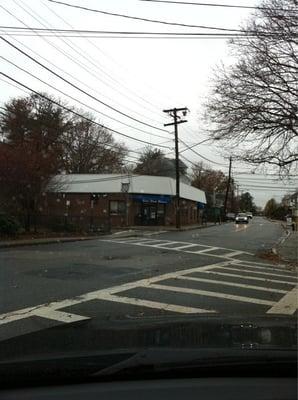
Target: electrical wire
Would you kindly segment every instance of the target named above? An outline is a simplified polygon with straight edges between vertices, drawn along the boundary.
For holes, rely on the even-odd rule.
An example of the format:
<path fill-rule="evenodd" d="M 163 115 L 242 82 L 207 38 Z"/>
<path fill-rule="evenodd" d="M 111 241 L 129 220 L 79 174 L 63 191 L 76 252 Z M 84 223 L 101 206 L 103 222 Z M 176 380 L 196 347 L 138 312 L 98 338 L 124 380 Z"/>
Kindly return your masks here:
<path fill-rule="evenodd" d="M 217 33 L 195 32 L 176 32 L 136 31 L 121 31 L 99 30 L 73 29 L 50 28 L 30 27 L 26 25 L 26 27 L 11 26 L 1 25 L 0 28 L 12 33 L 25 32 L 32 31 L 41 33 L 66 34 L 75 34 L 73 33 L 82 34 L 107 34 L 111 35 L 115 34 L 120 35 L 152 35 L 160 36 L 158 35 L 167 36 L 165 35 L 174 36 L 181 36 L 179 35 L 188 36 L 203 36 L 234 37 L 246 37 L 250 35 L 245 32 L 239 34 L 231 33 Z M 251 36 L 255 36 L 254 34 L 250 34 Z M 266 33 L 269 35 L 271 33 Z"/>
<path fill-rule="evenodd" d="M 88 53 L 88 57 L 91 61 L 93 60 L 95 65 L 110 79 L 122 87 L 127 91 L 131 93 L 145 103 L 152 107 L 152 109 L 158 110 L 158 114 L 160 114 L 160 111 L 161 107 L 157 107 L 154 103 L 145 98 L 135 91 L 128 87 L 129 86 L 124 85 L 122 81 L 117 79 L 109 73 L 104 69 L 99 67 L 100 64 L 98 60 L 93 57 L 89 54 Z M 123 70 L 123 66 L 119 65 L 113 58 L 108 55 L 99 47 L 93 43 L 93 41 L 88 40 L 88 38 L 83 37 L 90 45 L 102 54 L 107 58 L 108 58 L 115 63 Z M 75 28 L 60 15 L 45 3 L 43 5 L 54 15 L 67 26 L 74 30 Z"/>
<path fill-rule="evenodd" d="M 179 141 L 186 146 L 187 150 L 190 150 L 191 151 L 198 156 L 203 159 L 204 159 L 209 162 L 213 164 L 219 165 L 222 166 L 226 167 L 229 165 L 227 165 L 213 161 L 202 155 L 195 150 L 189 146 L 183 141 L 180 139 Z M 185 152 L 185 149 L 184 150 Z"/>
<path fill-rule="evenodd" d="M 60 1 L 54 0 L 48 0 L 49 2 L 65 6 L 82 10 L 90 12 L 99 13 L 105 15 L 118 17 L 135 20 L 153 23 L 168 25 L 173 26 L 177 26 L 195 28 L 214 30 L 224 31 L 237 32 L 245 32 L 242 30 L 236 29 L 232 29 L 210 26 L 196 25 L 165 21 L 146 18 L 110 12 L 102 10 L 94 9 L 82 6 L 72 4 Z"/>
<path fill-rule="evenodd" d="M 128 118 L 137 122 L 150 127 L 164 132 L 169 132 L 164 129 L 160 128 L 159 128 L 145 122 L 135 118 L 125 113 L 106 103 L 94 96 L 90 94 L 83 89 L 79 87 L 75 84 L 71 82 L 67 79 L 63 77 L 59 74 L 53 71 L 49 68 L 30 55 L 13 44 L 3 37 L 1 35 L 0 38 L 10 46 L 14 48 L 22 54 L 43 68 L 63 81 L 76 89 L 94 100 L 120 114 L 127 117 Z"/>
<path fill-rule="evenodd" d="M 167 4 L 188 5 L 210 7 L 231 8 L 240 9 L 265 10 L 264 11 L 268 10 L 273 11 L 291 11 L 293 10 L 275 8 L 271 8 L 259 6 L 255 6 L 235 5 L 230 4 L 214 3 L 208 3 L 194 2 L 182 1 L 162 0 L 138 0 L 142 2 L 163 3 Z"/>
<path fill-rule="evenodd" d="M 84 61 L 84 63 L 76 57 L 75 58 L 65 51 L 51 43 L 51 42 L 45 39 L 49 44 L 62 54 L 73 62 L 78 65 L 95 79 L 116 92 L 127 99 L 133 102 L 146 109 L 147 112 L 154 113 L 146 107 L 141 105 L 134 100 L 136 99 L 131 100 L 129 96 L 118 88 L 119 85 L 115 86 L 105 81 L 99 77 L 103 73 L 107 75 L 98 65 L 98 64 L 91 59 L 91 61 L 87 53 L 81 49 L 81 51 L 79 50 L 80 48 L 77 44 L 73 45 L 71 41 L 64 38 L 51 29 L 56 29 L 49 27 L 45 24 L 48 22 L 28 5 L 24 8 L 17 0 L 13 0 L 15 4 L 19 7 L 31 17 L 43 26 L 45 30 L 49 29 L 55 34 L 51 35 L 57 38 L 74 52 L 81 57 Z M 88 61 L 94 68 L 90 68 Z M 44 37 L 39 32 L 38 36 Z M 33 29 L 29 29 L 31 33 Z M 28 26 L 25 27 L 28 29 Z M 100 74 L 97 72 L 100 71 Z M 29 10 L 33 12 L 27 11 Z"/>
<path fill-rule="evenodd" d="M 165 148 L 170 149 L 170 147 L 153 143 L 151 143 L 147 141 L 133 137 L 113 129 L 109 128 L 104 125 L 97 122 L 73 110 L 68 107 L 62 105 L 56 101 L 36 91 L 24 84 L 20 82 L 6 74 L 0 71 L 0 74 L 5 77 L 11 80 L 15 83 L 23 87 L 41 97 L 66 110 L 67 111 L 72 113 L 89 122 L 109 131 L 116 133 L 124 137 L 143 143 L 150 145 L 153 145 L 157 147 L 161 147 Z"/>
<path fill-rule="evenodd" d="M 92 107 L 68 94 L 45 81 L 30 72 L 4 57 L 0 55 L 0 59 L 1 58 L 15 67 L 24 72 L 30 76 L 36 79 L 44 84 L 60 93 L 74 101 L 86 107 L 95 112 L 113 120 L 119 123 L 136 130 L 146 134 L 160 138 L 164 139 L 167 137 L 145 131 L 141 129 L 128 124 L 108 115 Z"/>

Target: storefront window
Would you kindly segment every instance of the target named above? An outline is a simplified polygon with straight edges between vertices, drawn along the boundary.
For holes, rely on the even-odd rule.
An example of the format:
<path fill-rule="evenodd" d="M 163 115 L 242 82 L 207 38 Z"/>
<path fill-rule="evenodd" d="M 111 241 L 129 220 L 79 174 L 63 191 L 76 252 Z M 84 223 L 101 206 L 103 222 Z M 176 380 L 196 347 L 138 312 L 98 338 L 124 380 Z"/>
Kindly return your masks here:
<path fill-rule="evenodd" d="M 110 201 L 110 214 L 113 215 L 121 215 L 125 214 L 126 209 L 126 205 L 124 201 Z"/>

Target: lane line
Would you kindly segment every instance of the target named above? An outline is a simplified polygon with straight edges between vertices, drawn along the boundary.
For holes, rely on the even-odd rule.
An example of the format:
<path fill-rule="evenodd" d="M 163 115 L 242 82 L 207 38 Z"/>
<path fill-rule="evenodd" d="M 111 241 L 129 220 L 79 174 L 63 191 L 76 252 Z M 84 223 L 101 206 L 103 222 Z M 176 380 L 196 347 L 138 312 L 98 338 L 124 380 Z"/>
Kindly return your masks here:
<path fill-rule="evenodd" d="M 244 269 L 240 267 L 238 269 L 237 267 L 238 263 L 236 264 L 232 264 L 236 266 L 234 266 L 227 268 L 234 271 L 242 272 L 246 272 L 255 274 L 260 275 L 267 275 L 275 277 L 280 277 L 285 278 L 294 283 L 296 283 L 296 278 L 291 276 L 280 274 L 265 272 L 255 271 L 251 269 L 246 269 L 249 267 L 247 266 L 246 265 Z M 253 268 L 255 267 L 250 267 Z M 246 276 L 245 274 L 244 276 Z"/>
<path fill-rule="evenodd" d="M 266 312 L 269 314 L 283 314 L 290 315 L 294 314 L 297 309 L 297 302 L 298 294 L 297 287 L 294 288 L 294 289 L 289 292 L 278 302 L 271 308 Z"/>
<path fill-rule="evenodd" d="M 271 306 L 275 304 L 275 301 L 272 301 L 247 297 L 234 295 L 215 292 L 196 289 L 176 287 L 167 285 L 151 284 L 149 287 L 158 290 L 162 290 L 166 291 L 191 294 L 219 298 L 229 300 L 237 301 L 263 305 L 267 305 Z"/>
<path fill-rule="evenodd" d="M 238 260 L 237 265 L 241 265 L 247 267 L 259 268 L 263 268 L 269 271 L 271 270 L 277 272 L 284 272 L 290 274 L 294 276 L 298 276 L 298 274 L 285 268 L 278 268 L 271 265 L 273 264 L 267 264 L 259 263 L 252 261 Z"/>
<path fill-rule="evenodd" d="M 292 285 L 292 286 L 296 284 L 288 281 L 276 280 L 277 279 L 264 278 L 248 276 L 244 276 L 240 274 L 227 273 L 221 272 L 211 271 L 206 273 L 211 274 L 213 274 L 231 277 L 235 277 L 245 279 L 261 281 L 266 282 L 278 283 Z"/>
<path fill-rule="evenodd" d="M 250 285 L 238 283 L 222 281 L 217 280 L 200 278 L 194 277 L 185 276 L 181 276 L 176 278 L 176 279 L 193 281 L 197 282 L 212 283 L 216 284 L 242 288 L 263 291 L 274 292 L 284 294 L 288 292 L 289 291 L 285 290 L 270 288 L 260 286 Z"/>
<path fill-rule="evenodd" d="M 154 301 L 150 301 L 137 298 L 111 295 L 109 294 L 105 294 L 98 297 L 98 299 L 106 301 L 110 301 L 120 303 L 151 308 L 174 312 L 179 313 L 187 314 L 210 313 L 216 313 L 216 311 L 214 310 L 201 309 L 201 308 L 188 307 L 172 304 L 158 302 Z"/>

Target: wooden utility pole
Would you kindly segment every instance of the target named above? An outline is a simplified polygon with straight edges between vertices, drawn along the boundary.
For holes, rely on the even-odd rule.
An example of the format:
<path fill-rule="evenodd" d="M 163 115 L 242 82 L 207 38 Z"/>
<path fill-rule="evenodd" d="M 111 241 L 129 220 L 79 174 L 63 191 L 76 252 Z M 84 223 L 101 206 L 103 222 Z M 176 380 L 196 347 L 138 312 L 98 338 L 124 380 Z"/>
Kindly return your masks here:
<path fill-rule="evenodd" d="M 164 126 L 170 126 L 174 125 L 175 141 L 175 159 L 176 181 L 176 229 L 180 229 L 181 225 L 180 218 L 180 174 L 179 155 L 179 151 L 178 128 L 178 124 L 187 122 L 187 120 L 182 120 L 178 113 L 181 112 L 183 116 L 186 116 L 188 109 L 185 107 L 181 108 L 176 108 L 164 110 L 163 111 L 171 116 L 175 121 L 171 123 L 164 124 Z"/>
<path fill-rule="evenodd" d="M 229 162 L 229 169 L 227 185 L 225 197 L 224 206 L 224 212 L 226 215 L 227 211 L 227 205 L 229 192 L 231 180 L 231 176 L 232 162 L 232 158 L 230 155 Z"/>

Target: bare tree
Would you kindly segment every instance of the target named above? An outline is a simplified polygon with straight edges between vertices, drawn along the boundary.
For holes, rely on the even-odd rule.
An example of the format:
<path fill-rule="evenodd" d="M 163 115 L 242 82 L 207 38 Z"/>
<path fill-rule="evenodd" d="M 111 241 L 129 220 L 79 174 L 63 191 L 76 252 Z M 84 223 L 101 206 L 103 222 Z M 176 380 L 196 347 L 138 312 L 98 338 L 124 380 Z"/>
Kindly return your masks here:
<path fill-rule="evenodd" d="M 298 128 L 298 26 L 297 21 L 298 9 L 296 0 L 265 0 L 262 5 L 245 28 L 246 34 L 244 38 L 236 38 L 231 43 L 232 54 L 237 58 L 237 62 L 229 67 L 221 66 L 215 74 L 213 90 L 210 99 L 206 105 L 206 118 L 211 124 L 210 138 L 222 140 L 225 149 L 236 159 L 244 161 L 254 165 L 277 166 L 281 172 L 286 172 L 297 166 L 298 154 L 297 142 Z"/>

